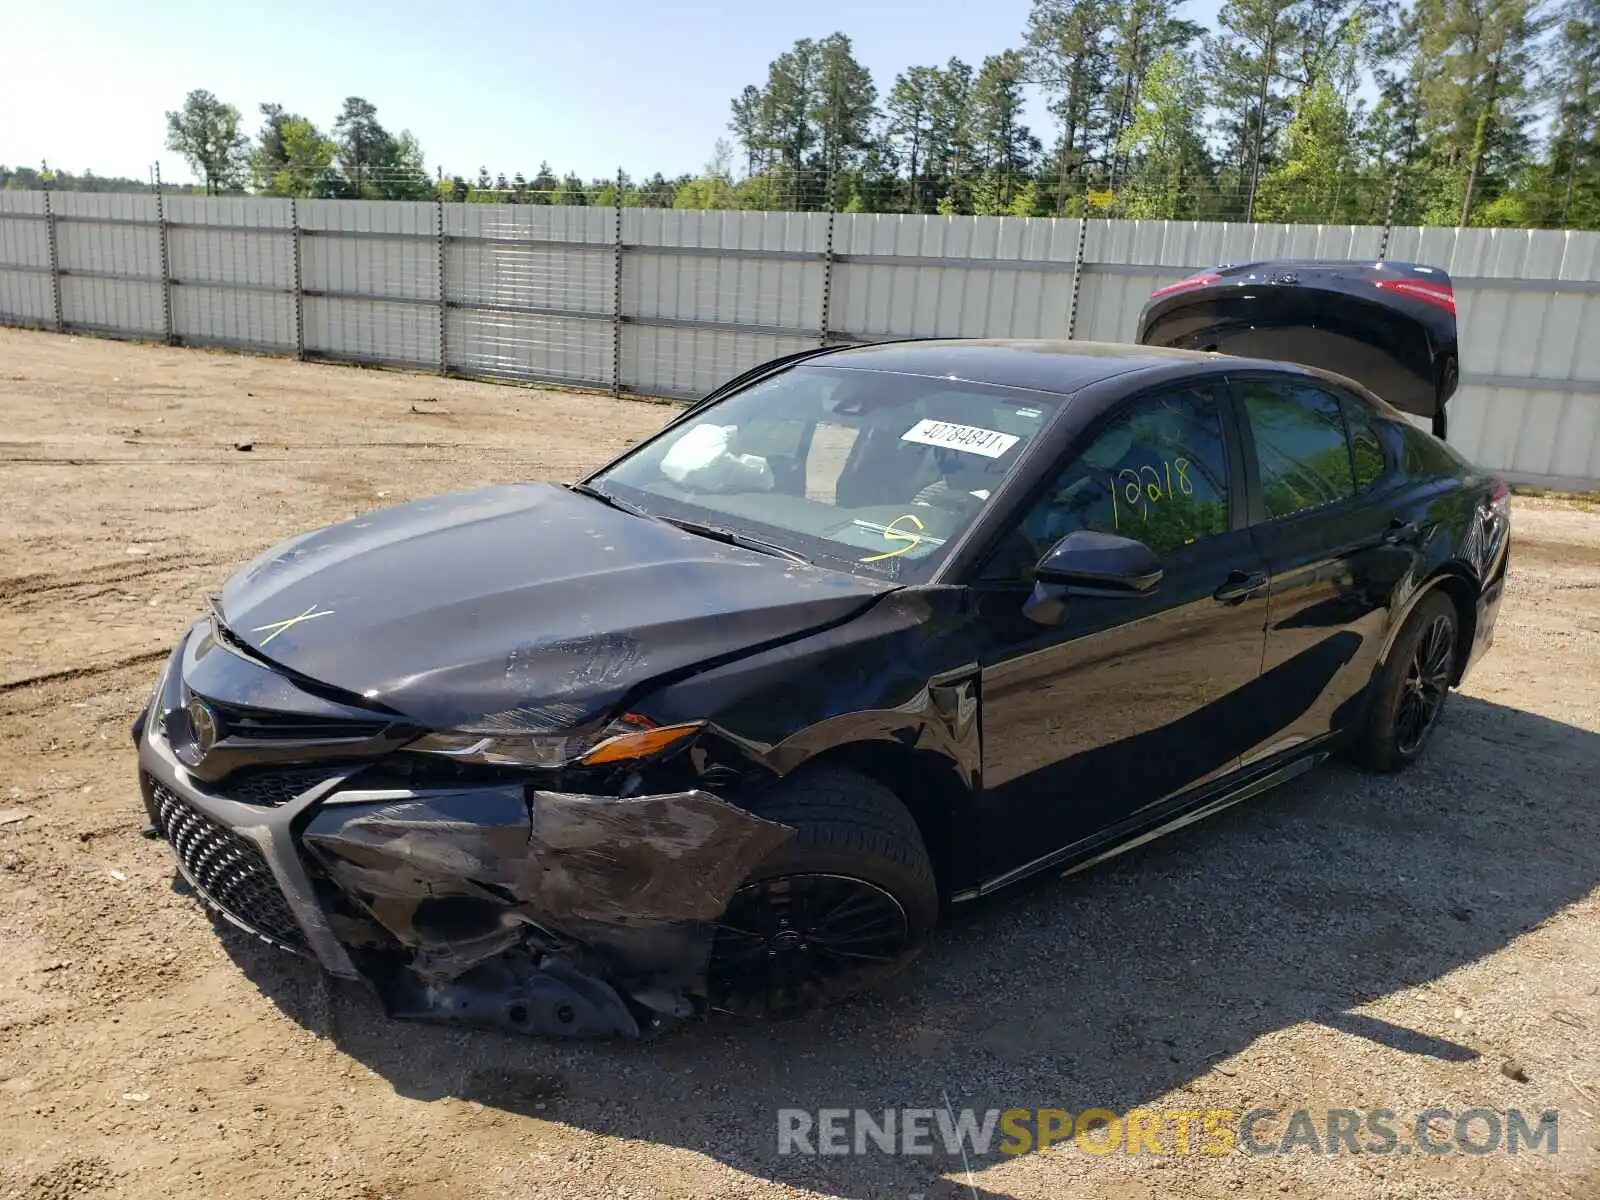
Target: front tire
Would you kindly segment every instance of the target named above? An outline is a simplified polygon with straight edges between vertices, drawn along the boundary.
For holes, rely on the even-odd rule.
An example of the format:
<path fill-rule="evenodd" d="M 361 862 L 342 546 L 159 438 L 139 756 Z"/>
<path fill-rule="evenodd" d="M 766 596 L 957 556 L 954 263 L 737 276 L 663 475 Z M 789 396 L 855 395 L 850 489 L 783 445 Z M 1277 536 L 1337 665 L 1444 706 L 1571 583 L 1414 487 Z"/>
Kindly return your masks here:
<path fill-rule="evenodd" d="M 1454 673 L 1459 627 L 1457 612 L 1450 598 L 1436 589 L 1417 603 L 1391 648 L 1389 656 L 1372 681 L 1367 714 L 1352 753 L 1358 762 L 1372 770 L 1389 773 L 1404 769 L 1419 756 L 1444 707 Z"/>
<path fill-rule="evenodd" d="M 829 764 L 802 771 L 783 781 L 752 812 L 795 828 L 796 835 L 759 865 L 732 898 L 715 934 L 708 973 L 711 1005 L 716 1010 L 746 1016 L 784 1015 L 824 1005 L 873 986 L 899 971 L 918 953 L 937 920 L 938 894 L 932 866 L 915 820 L 893 792 L 879 782 L 848 768 Z"/>

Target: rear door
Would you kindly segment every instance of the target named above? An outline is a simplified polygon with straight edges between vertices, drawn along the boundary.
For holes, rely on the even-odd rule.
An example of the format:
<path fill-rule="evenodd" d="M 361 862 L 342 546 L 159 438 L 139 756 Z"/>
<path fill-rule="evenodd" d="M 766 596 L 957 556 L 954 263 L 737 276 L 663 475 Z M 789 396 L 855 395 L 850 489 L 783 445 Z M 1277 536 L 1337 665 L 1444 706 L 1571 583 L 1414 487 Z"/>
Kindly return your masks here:
<path fill-rule="evenodd" d="M 1270 737 L 1244 755 L 1247 764 L 1341 728 L 1353 719 L 1385 638 L 1393 592 L 1410 571 L 1423 531 L 1399 514 L 1379 438 L 1363 416 L 1364 405 L 1307 374 L 1253 372 L 1230 376 L 1250 478 L 1249 529 L 1270 575 L 1265 652 L 1261 684 L 1278 722 Z"/>

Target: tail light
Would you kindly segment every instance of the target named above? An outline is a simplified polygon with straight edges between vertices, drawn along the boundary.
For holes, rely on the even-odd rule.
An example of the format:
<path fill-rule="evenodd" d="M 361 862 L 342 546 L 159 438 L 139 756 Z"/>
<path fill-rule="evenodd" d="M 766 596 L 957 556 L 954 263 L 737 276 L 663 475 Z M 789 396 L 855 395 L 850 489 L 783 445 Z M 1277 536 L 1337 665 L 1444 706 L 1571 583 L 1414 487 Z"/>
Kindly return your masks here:
<path fill-rule="evenodd" d="M 1489 501 L 1490 509 L 1503 521 L 1509 522 L 1510 514 L 1510 492 L 1508 483 L 1503 479 L 1496 477 L 1492 486 Z"/>
<path fill-rule="evenodd" d="M 1169 295 L 1199 287 L 1219 281 L 1222 276 L 1211 272 L 1202 272 L 1179 281 L 1159 288 L 1152 293 L 1150 299 L 1155 300 Z"/>
<path fill-rule="evenodd" d="M 1457 311 L 1452 283 L 1446 281 L 1409 277 L 1375 279 L 1374 285 L 1378 290 L 1404 296 L 1424 302 L 1454 315 Z"/>

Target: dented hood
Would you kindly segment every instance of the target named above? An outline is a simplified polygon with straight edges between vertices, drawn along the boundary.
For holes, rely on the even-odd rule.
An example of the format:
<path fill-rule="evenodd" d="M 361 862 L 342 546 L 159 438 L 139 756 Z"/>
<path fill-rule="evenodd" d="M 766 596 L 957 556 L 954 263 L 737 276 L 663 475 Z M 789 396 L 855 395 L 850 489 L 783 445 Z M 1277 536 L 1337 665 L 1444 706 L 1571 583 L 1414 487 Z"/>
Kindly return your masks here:
<path fill-rule="evenodd" d="M 725 659 L 850 617 L 893 586 L 714 542 L 655 520 L 630 515 L 555 485 L 524 483 L 423 500 L 378 511 L 292 540 L 265 552 L 227 582 L 217 603 L 218 615 L 229 633 L 265 658 L 305 677 L 376 702 L 434 729 L 557 729 L 596 718 L 638 685 L 709 660 Z"/>

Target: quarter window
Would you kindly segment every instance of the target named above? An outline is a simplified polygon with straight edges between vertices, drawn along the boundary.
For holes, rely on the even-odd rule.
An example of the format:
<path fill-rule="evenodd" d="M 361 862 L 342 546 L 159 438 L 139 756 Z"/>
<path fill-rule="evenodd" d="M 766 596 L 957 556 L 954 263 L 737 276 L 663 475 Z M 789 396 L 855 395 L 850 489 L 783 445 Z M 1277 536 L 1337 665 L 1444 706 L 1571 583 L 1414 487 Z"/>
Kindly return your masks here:
<path fill-rule="evenodd" d="M 1357 402 L 1347 401 L 1344 412 L 1351 431 L 1352 458 L 1355 476 L 1356 490 L 1361 491 L 1372 485 L 1385 471 L 1387 466 L 1382 444 L 1365 408 Z"/>
<path fill-rule="evenodd" d="M 1247 379 L 1239 381 L 1239 390 L 1255 445 L 1263 504 L 1269 520 L 1332 504 L 1353 495 L 1355 488 L 1350 446 L 1338 398 L 1322 390 L 1288 381 Z"/>
<path fill-rule="evenodd" d="M 1036 561 L 1062 537 L 1079 530 L 1114 533 L 1143 542 L 1164 557 L 1202 538 L 1228 530 L 1228 485 L 1224 436 L 1216 395 L 1208 388 L 1186 388 L 1138 399 L 1112 420 L 1055 478 L 1002 546 L 985 578 L 1029 578 Z"/>

